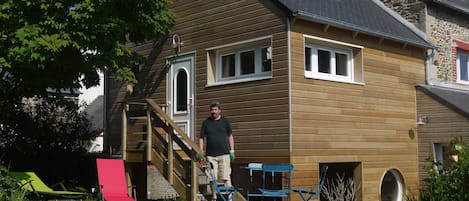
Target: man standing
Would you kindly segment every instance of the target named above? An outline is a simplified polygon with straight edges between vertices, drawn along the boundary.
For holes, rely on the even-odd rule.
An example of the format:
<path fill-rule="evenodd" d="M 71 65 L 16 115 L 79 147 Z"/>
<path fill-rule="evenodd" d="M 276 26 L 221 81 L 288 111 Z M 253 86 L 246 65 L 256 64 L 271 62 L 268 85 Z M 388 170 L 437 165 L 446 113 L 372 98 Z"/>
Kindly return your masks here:
<path fill-rule="evenodd" d="M 234 139 L 232 134 L 232 130 L 230 124 L 228 120 L 222 116 L 221 111 L 221 104 L 218 102 L 214 102 L 210 104 L 211 116 L 206 119 L 202 124 L 201 131 L 199 137 L 199 146 L 202 151 L 204 150 L 204 138 L 206 138 L 206 148 L 205 152 L 207 157 L 208 162 L 212 164 L 213 168 L 213 172 L 218 181 L 219 175 L 220 175 L 224 181 L 224 186 L 232 186 L 231 181 L 231 160 L 234 160 L 235 156 L 234 149 Z M 216 200 L 216 193 L 211 184 L 213 194 L 212 199 Z M 199 154 L 197 157 L 200 161 L 203 157 L 203 154 Z"/>

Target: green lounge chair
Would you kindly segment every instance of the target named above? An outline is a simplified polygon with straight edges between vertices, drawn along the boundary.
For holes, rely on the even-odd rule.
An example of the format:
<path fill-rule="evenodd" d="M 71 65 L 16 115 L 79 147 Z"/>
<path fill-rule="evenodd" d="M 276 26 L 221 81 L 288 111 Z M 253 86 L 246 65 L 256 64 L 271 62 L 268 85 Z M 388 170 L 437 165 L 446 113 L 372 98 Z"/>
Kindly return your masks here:
<path fill-rule="evenodd" d="M 46 199 L 83 199 L 87 197 L 87 193 L 81 192 L 66 191 L 66 188 L 62 191 L 56 191 L 49 187 L 33 172 L 10 172 L 10 176 L 18 180 L 20 185 L 25 189 L 30 192 L 34 193 L 37 197 L 45 200 Z"/>

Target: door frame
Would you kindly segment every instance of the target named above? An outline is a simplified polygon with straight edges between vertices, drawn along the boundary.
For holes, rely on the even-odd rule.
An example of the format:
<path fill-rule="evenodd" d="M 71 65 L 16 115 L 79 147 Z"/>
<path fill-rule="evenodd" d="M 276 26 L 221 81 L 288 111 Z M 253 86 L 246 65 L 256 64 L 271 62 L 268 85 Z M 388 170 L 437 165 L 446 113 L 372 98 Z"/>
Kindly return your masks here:
<path fill-rule="evenodd" d="M 174 100 L 174 95 L 175 91 L 173 89 L 175 85 L 174 82 L 175 80 L 174 65 L 178 63 L 189 61 L 191 65 L 190 66 L 191 69 L 187 69 L 188 73 L 188 85 L 189 85 L 188 89 L 189 93 L 187 98 L 189 99 L 188 102 L 191 105 L 188 107 L 189 113 L 188 127 L 188 132 L 190 138 L 195 141 L 196 134 L 195 133 L 195 73 L 195 53 L 193 52 L 183 54 L 170 57 L 167 57 L 167 61 L 169 65 L 169 69 L 167 72 L 167 95 L 166 93 L 167 111 L 168 115 L 174 120 L 174 116 L 176 115 L 174 111 L 175 105 Z"/>

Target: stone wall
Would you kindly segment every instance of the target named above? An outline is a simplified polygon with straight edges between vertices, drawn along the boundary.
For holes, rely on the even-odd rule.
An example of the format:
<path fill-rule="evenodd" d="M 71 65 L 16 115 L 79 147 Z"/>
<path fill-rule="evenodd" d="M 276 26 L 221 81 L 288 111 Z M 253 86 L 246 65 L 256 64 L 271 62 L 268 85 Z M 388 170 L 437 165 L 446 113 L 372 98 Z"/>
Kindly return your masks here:
<path fill-rule="evenodd" d="M 405 19 L 416 26 L 418 28 L 423 31 L 425 30 L 425 5 L 426 4 L 421 1 L 417 0 L 381 0 L 386 6 L 394 11 L 400 15 Z"/>
<path fill-rule="evenodd" d="M 469 44 L 469 16 L 463 14 L 434 3 L 430 4 L 427 4 L 420 0 L 381 0 L 385 5 L 393 10 L 421 30 L 427 34 L 427 40 L 434 44 L 437 47 L 431 60 L 431 64 L 429 74 L 429 80 L 432 84 L 469 90 L 469 86 L 456 83 L 456 72 L 455 45 L 452 40 L 458 40 Z"/>
<path fill-rule="evenodd" d="M 469 44 L 469 20 L 467 20 L 469 16 L 465 16 L 461 14 L 458 14 L 451 10 L 447 9 L 441 9 L 441 7 L 437 7 L 429 6 L 427 10 L 427 34 L 428 40 L 438 47 L 434 55 L 432 63 L 431 80 L 434 84 L 456 88 L 462 88 L 469 89 L 469 85 L 463 85 L 455 83 L 456 81 L 456 68 L 455 45 L 452 40 L 458 40 Z"/>

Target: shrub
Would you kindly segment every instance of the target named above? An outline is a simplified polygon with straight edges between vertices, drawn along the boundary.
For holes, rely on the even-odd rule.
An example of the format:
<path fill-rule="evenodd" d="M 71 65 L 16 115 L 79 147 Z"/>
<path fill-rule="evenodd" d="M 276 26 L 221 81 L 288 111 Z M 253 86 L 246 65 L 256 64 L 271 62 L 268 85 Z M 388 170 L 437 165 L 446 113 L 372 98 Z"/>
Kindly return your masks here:
<path fill-rule="evenodd" d="M 27 195 L 27 191 L 26 190 L 21 188 L 17 185 L 17 181 L 9 176 L 9 172 L 8 168 L 7 168 L 1 164 L 0 165 L 0 200 L 11 201 L 25 201 L 27 200 L 26 195 Z"/>
<path fill-rule="evenodd" d="M 463 141 L 462 136 L 449 142 L 454 155 L 454 153 L 458 155 L 458 160 L 445 165 L 442 171 L 437 170 L 431 166 L 425 168 L 430 177 L 424 179 L 424 184 L 420 196 L 422 201 L 465 201 L 469 200 L 469 148 L 468 144 Z"/>

